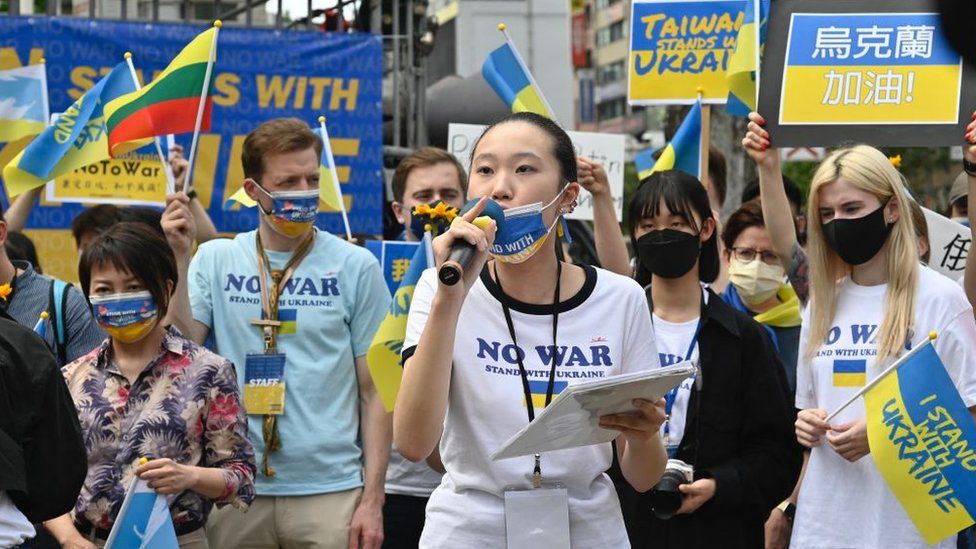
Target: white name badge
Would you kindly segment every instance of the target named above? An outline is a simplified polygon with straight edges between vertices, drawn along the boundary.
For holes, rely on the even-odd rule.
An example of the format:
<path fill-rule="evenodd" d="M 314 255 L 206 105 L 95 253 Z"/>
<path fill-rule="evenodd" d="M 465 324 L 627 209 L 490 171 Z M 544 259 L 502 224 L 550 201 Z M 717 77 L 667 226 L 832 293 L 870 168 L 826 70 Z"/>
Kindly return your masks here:
<path fill-rule="evenodd" d="M 570 545 L 569 514 L 568 509 L 568 494 L 566 488 L 542 488 L 534 490 L 505 491 L 505 510 L 507 549 L 568 549 Z"/>

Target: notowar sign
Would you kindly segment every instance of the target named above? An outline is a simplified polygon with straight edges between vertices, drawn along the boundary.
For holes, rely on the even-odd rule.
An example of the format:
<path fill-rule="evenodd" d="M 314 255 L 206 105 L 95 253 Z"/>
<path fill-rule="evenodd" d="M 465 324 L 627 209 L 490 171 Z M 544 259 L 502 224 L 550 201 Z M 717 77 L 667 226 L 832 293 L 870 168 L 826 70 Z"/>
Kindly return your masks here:
<path fill-rule="evenodd" d="M 873 1 L 799 0 L 773 4 L 763 69 L 760 110 L 773 125 L 770 129 L 780 146 L 834 146 L 841 140 L 864 140 L 876 145 L 951 145 L 961 141 L 967 117 L 961 112 L 973 109 L 972 76 L 964 66 L 960 55 L 952 49 L 942 31 L 939 15 L 925 0 L 897 0 L 881 3 Z"/>
<path fill-rule="evenodd" d="M 383 200 L 381 83 L 382 41 L 375 35 L 246 29 L 225 25 L 220 33 L 213 82 L 212 130 L 200 135 L 193 173 L 193 185 L 220 232 L 235 233 L 256 228 L 258 209 L 225 208 L 226 200 L 241 186 L 244 177 L 240 158 L 245 135 L 264 121 L 278 117 L 297 117 L 315 128 L 319 116 L 326 116 L 339 179 L 353 232 L 381 233 Z M 94 21 L 80 18 L 0 17 L 0 70 L 46 60 L 51 112 L 61 112 L 125 58 L 123 54 L 129 50 L 141 81 L 149 83 L 202 28 L 190 25 Z M 93 165 L 64 178 L 57 193 L 75 198 L 85 194 L 104 200 L 107 193 L 153 192 L 164 179 L 155 160 L 155 148 L 148 148 L 150 155 Z M 46 200 L 33 210 L 28 223 L 29 235 L 38 242 L 45 271 L 74 281 L 77 262 L 67 229 L 83 204 L 56 204 Z M 322 213 L 316 225 L 335 233 L 344 232 L 340 213 Z M 19 144 L 0 145 L 0 165 L 6 164 L 16 153 Z M 176 135 L 176 141 L 189 153 L 191 134 Z M 4 191 L 0 201 L 8 201 Z"/>
<path fill-rule="evenodd" d="M 640 105 L 690 103 L 697 100 L 699 87 L 704 102 L 725 104 L 729 91 L 726 79 L 728 65 L 734 50 L 738 31 L 744 17 L 745 0 L 725 0 L 667 1 L 655 0 L 651 1 L 635 1 L 632 6 L 629 65 L 628 99 L 631 104 Z"/>

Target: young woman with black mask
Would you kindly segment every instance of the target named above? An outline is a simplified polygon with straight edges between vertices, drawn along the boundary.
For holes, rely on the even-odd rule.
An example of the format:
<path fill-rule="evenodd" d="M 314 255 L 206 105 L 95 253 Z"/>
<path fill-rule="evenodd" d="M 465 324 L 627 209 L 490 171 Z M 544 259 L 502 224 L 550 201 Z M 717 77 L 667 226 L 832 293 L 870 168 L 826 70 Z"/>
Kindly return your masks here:
<path fill-rule="evenodd" d="M 438 444 L 446 475 L 429 500 L 420 547 L 505 548 L 513 535 L 539 531 L 575 548 L 620 548 L 629 546 L 613 485 L 604 473 L 611 463 L 611 444 L 601 444 L 497 461 L 488 458 L 566 386 L 579 381 L 658 367 L 651 323 L 640 287 L 627 277 L 560 261 L 555 253 L 561 216 L 571 210 L 579 190 L 576 159 L 570 137 L 551 120 L 529 113 L 513 114 L 488 128 L 473 149 L 467 196 L 481 199 L 471 211 L 455 220 L 451 229 L 434 240 L 434 250 L 440 264 L 457 241 L 466 241 L 477 249 L 464 269 L 464 280 L 454 285 L 440 284 L 433 268 L 424 273 L 413 294 L 403 351 L 404 373 L 394 412 L 394 439 L 401 454 L 415 462 L 427 458 Z M 635 400 L 635 412 L 600 417 L 600 426 L 621 432 L 615 441 L 625 477 L 641 492 L 657 483 L 667 458 L 658 431 L 664 419 L 664 399 L 654 402 Z M 517 224 L 510 215 L 496 233 L 493 222 L 482 228 L 472 222 L 487 205 L 504 210 L 520 209 Z M 542 509 L 569 522 L 567 527 L 535 517 L 524 528 L 513 524 Z M 517 502 L 541 493 L 547 500 L 524 509 Z M 539 476 L 544 487 L 528 493 Z M 552 489 L 552 481 L 564 485 L 564 494 Z"/>
<path fill-rule="evenodd" d="M 766 330 L 746 315 L 736 311 L 705 286 L 717 276 L 719 264 L 716 228 L 705 189 L 697 179 L 681 171 L 664 171 L 644 179 L 629 206 L 630 229 L 638 260 L 637 280 L 644 285 L 652 313 L 655 336 L 662 367 L 688 359 L 697 365 L 697 374 L 666 397 L 668 418 L 661 428 L 669 456 L 693 468 L 692 481 L 679 486 L 680 508 L 669 508 L 661 484 L 648 494 L 640 494 L 618 483 L 628 531 L 634 547 L 707 548 L 762 547 L 763 526 L 770 509 L 790 493 L 799 472 L 801 453 L 791 434 L 793 418 L 785 376 Z"/>
<path fill-rule="evenodd" d="M 961 289 L 951 280 L 920 264 L 914 223 L 909 212 L 910 197 L 901 177 L 883 153 L 865 144 L 835 150 L 820 164 L 812 179 L 808 204 L 808 247 L 811 281 L 810 304 L 803 314 L 796 391 L 796 437 L 809 450 L 795 500 L 796 509 L 791 548 L 928 547 L 871 459 L 863 459 L 870 453 L 863 400 L 859 398 L 828 424 L 825 419 L 905 352 L 936 331 L 935 347 L 966 406 L 976 416 L 976 324 L 972 309 Z M 763 118 L 753 113 L 745 145 L 759 151 L 769 147 L 769 134 L 762 128 Z M 942 549 L 955 548 L 954 535 L 934 545 Z"/>

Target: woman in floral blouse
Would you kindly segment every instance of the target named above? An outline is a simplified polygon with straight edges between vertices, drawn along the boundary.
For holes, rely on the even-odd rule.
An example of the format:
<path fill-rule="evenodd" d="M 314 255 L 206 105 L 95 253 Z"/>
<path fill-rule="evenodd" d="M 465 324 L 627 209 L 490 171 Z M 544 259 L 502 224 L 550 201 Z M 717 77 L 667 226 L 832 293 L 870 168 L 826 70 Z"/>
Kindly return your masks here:
<path fill-rule="evenodd" d="M 82 288 L 91 303 L 97 320 L 110 336 L 102 345 L 64 368 L 63 372 L 79 414 L 88 456 L 88 474 L 73 512 L 44 524 L 64 547 L 89 549 L 103 545 L 119 512 L 126 492 L 136 476 L 147 481 L 150 488 L 168 497 L 174 526 L 182 548 L 207 548 L 204 528 L 213 503 L 246 509 L 255 496 L 253 484 L 255 464 L 234 367 L 229 361 L 191 342 L 174 328 L 162 325 L 178 277 L 175 259 L 166 241 L 144 225 L 123 222 L 106 231 L 84 251 L 79 268 Z M 141 457 L 150 461 L 140 466 Z"/>

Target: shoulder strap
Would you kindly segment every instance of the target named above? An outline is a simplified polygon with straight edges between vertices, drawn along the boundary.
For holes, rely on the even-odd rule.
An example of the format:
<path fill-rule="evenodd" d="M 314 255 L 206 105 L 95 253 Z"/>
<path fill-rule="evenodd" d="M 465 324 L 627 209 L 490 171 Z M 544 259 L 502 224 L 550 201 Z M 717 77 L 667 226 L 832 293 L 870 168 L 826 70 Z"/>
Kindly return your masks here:
<path fill-rule="evenodd" d="M 70 287 L 68 283 L 54 277 L 51 282 L 49 311 L 50 319 L 55 329 L 55 340 L 58 359 L 60 364 L 65 364 L 67 356 L 66 347 L 65 313 L 67 298 L 67 293 Z"/>

